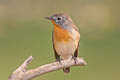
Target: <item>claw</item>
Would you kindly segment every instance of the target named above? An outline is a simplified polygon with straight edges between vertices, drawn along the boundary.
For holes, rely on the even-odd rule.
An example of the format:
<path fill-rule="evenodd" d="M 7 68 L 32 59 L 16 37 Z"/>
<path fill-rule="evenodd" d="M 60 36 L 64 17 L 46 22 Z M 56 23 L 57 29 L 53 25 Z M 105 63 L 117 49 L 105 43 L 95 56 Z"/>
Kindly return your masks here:
<path fill-rule="evenodd" d="M 56 61 L 60 63 L 62 66 L 61 60 L 63 59 L 56 59 Z"/>
<path fill-rule="evenodd" d="M 76 65 L 77 59 L 76 57 L 72 55 L 71 61 L 73 59 Z"/>

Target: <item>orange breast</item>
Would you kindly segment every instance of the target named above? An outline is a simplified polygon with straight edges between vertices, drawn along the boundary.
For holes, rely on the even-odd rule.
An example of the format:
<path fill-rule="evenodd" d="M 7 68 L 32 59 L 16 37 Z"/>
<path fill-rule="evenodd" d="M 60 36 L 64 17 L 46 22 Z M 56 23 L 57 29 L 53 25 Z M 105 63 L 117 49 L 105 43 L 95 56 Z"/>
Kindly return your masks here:
<path fill-rule="evenodd" d="M 71 37 L 68 31 L 64 29 L 63 29 L 58 25 L 56 25 L 53 21 L 54 27 L 54 32 L 53 36 L 56 41 L 62 41 L 66 42 L 70 40 L 71 38 Z"/>

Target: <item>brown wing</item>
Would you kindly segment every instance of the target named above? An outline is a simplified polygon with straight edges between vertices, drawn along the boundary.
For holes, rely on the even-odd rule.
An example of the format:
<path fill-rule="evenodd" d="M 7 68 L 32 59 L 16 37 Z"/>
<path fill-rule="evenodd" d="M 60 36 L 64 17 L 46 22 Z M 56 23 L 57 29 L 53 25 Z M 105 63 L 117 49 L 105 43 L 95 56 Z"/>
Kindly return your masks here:
<path fill-rule="evenodd" d="M 60 59 L 60 57 L 57 53 L 54 46 L 54 42 L 53 35 L 53 31 L 52 34 L 52 40 L 54 53 L 56 60 L 57 61 L 61 60 Z"/>
<path fill-rule="evenodd" d="M 79 43 L 78 41 L 78 45 L 76 50 L 74 54 L 74 57 L 78 57 L 79 51 Z"/>

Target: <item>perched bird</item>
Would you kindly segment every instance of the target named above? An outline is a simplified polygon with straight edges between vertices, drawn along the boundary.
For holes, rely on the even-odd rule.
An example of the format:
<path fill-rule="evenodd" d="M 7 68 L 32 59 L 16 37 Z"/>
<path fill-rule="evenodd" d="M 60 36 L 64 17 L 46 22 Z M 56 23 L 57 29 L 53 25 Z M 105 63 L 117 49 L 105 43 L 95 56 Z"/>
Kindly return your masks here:
<path fill-rule="evenodd" d="M 62 58 L 62 60 L 70 58 L 74 59 L 76 63 L 76 56 L 77 58 L 79 51 L 78 53 L 79 48 L 79 44 L 80 34 L 77 27 L 76 26 L 73 22 L 72 20 L 67 14 L 63 13 L 58 13 L 56 14 L 55 14 L 50 17 L 46 17 L 46 19 L 49 19 L 53 24 L 54 25 L 52 37 L 53 46 L 55 55 L 56 61 L 60 61 Z M 70 72 L 70 68 L 68 67 L 63 69 L 64 73 L 68 73 Z"/>

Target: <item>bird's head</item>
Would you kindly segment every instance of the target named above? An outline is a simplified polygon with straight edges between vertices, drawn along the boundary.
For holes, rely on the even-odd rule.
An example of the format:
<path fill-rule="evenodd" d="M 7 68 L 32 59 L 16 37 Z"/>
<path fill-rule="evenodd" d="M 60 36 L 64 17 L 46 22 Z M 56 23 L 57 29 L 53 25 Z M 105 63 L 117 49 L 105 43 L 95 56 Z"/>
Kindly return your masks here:
<path fill-rule="evenodd" d="M 55 14 L 50 17 L 46 17 L 46 19 L 51 20 L 54 25 L 57 25 L 63 28 L 69 27 L 68 26 L 71 22 L 72 24 L 72 20 L 67 14 L 63 13 L 59 13 Z"/>

